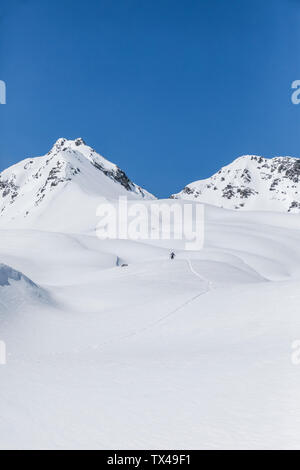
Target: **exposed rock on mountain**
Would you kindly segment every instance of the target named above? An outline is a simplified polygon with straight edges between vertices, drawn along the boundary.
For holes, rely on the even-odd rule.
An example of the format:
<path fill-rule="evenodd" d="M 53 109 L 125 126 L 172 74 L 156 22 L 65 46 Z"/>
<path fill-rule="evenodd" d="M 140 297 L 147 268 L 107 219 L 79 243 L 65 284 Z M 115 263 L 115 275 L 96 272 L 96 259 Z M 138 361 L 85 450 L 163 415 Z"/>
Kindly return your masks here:
<path fill-rule="evenodd" d="M 235 160 L 230 164 L 222 168 L 218 172 L 208 179 L 196 181 L 186 186 L 180 193 L 172 195 L 172 198 L 196 200 L 202 202 L 230 209 L 263 210 L 268 210 L 294 212 L 300 212 L 300 160 L 292 157 L 277 157 L 269 159 L 258 156 L 254 156 L 246 155 Z"/>

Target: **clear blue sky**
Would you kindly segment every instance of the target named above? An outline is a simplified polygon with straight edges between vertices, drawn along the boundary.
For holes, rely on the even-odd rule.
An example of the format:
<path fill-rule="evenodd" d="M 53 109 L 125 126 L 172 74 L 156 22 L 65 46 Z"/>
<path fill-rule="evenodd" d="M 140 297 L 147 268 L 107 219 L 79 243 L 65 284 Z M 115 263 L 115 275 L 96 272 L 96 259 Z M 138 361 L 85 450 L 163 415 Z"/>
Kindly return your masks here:
<path fill-rule="evenodd" d="M 84 0 L 0 0 L 0 78 L 7 82 L 7 105 L 0 105 L 0 169 L 27 157 L 45 154 L 58 137 L 75 138 L 81 136 L 100 153 L 118 164 L 137 183 L 159 196 L 166 196 L 181 189 L 186 183 L 208 176 L 241 154 L 257 154 L 266 156 L 289 155 L 300 157 L 300 106 L 292 105 L 290 88 L 293 80 L 300 79 L 300 0 Z"/>

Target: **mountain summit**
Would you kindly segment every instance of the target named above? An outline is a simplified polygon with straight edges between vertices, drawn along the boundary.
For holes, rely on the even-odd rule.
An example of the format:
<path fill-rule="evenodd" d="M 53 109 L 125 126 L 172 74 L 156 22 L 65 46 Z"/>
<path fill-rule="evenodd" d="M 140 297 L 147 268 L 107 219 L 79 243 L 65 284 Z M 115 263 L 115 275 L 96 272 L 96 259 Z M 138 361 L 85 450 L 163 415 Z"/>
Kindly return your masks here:
<path fill-rule="evenodd" d="M 211 177 L 207 179 L 196 181 L 186 186 L 180 193 L 172 195 L 171 198 L 178 199 L 188 199 L 210 204 L 229 209 L 250 210 L 265 210 L 287 212 L 300 212 L 300 159 L 289 157 L 277 157 L 270 159 L 264 158 L 260 156 L 246 155 L 238 158 L 228 165 L 224 167 Z"/>
<path fill-rule="evenodd" d="M 71 228 L 76 219 L 84 218 L 86 213 L 95 219 L 95 211 L 100 198 L 115 199 L 119 196 L 125 195 L 132 199 L 154 199 L 153 195 L 131 181 L 123 170 L 97 153 L 80 138 L 73 140 L 59 138 L 48 154 L 44 156 L 23 160 L 0 173 L 0 227 L 14 226 L 20 228 L 31 226 L 35 228 L 58 230 L 67 223 L 71 221 Z"/>

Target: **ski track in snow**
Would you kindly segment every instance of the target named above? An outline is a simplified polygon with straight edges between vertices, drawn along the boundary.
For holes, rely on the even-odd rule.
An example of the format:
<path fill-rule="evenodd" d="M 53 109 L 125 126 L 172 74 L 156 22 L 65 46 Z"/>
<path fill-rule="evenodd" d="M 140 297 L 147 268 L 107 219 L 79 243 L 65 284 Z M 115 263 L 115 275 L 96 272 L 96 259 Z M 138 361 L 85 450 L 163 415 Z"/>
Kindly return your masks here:
<path fill-rule="evenodd" d="M 138 330 L 124 336 L 116 338 L 107 342 L 101 344 L 99 347 L 117 342 L 121 340 L 125 340 L 143 333 L 155 327 L 171 317 L 189 305 L 201 296 L 206 294 L 210 291 L 211 287 L 211 283 L 205 279 L 198 273 L 194 269 L 189 259 L 186 259 L 187 264 L 193 275 L 201 279 L 201 281 L 207 283 L 207 289 L 194 296 L 177 307 L 154 322 Z M 171 263 L 176 263 L 176 261 L 172 261 Z"/>
<path fill-rule="evenodd" d="M 207 283 L 207 287 L 208 287 L 206 292 L 207 292 L 212 289 L 212 285 L 211 281 L 208 280 L 204 278 L 196 271 L 195 270 L 192 265 L 191 261 L 189 258 L 186 260 L 190 269 L 192 273 L 203 281 L 205 281 Z"/>
<path fill-rule="evenodd" d="M 300 418 L 300 373 L 290 360 L 290 344 L 300 336 L 299 297 L 295 295 L 300 285 L 300 235 L 298 218 L 285 214 L 235 213 L 207 206 L 206 240 L 202 252 L 186 252 L 183 241 L 170 242 L 176 253 L 176 260 L 168 260 L 170 248 L 166 242 L 100 241 L 85 231 L 93 222 L 84 223 L 81 231 L 56 233 L 45 230 L 0 230 L 1 262 L 14 268 L 26 282 L 16 280 L 0 287 L 1 339 L 6 341 L 9 358 L 8 365 L 0 368 L 0 448 L 204 448 L 299 448 Z M 117 261 L 129 264 L 125 269 L 115 265 Z M 243 231 L 236 225 L 237 219 L 243 221 Z"/>

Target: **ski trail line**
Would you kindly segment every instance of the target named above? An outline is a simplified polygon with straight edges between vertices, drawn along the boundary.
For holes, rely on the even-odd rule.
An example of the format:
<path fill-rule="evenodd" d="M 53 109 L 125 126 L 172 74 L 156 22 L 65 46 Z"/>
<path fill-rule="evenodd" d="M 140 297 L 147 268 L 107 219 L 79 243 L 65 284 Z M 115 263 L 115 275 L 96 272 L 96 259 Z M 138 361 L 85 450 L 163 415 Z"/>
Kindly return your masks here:
<path fill-rule="evenodd" d="M 198 277 L 203 281 L 207 283 L 208 290 L 211 290 L 212 286 L 212 282 L 204 278 L 197 272 L 195 270 L 193 267 L 190 259 L 186 259 L 186 261 L 191 271 L 194 275 Z"/>
<path fill-rule="evenodd" d="M 136 336 L 156 326 L 177 313 L 179 311 L 196 300 L 198 298 L 207 293 L 211 290 L 211 282 L 205 279 L 198 273 L 194 269 L 189 259 L 186 259 L 187 263 L 192 273 L 196 276 L 201 279 L 202 282 L 206 283 L 206 290 L 204 290 L 199 293 L 183 303 L 175 309 L 161 317 L 155 321 L 148 325 L 126 335 L 111 340 L 101 344 L 99 347 L 109 344 Z"/>

